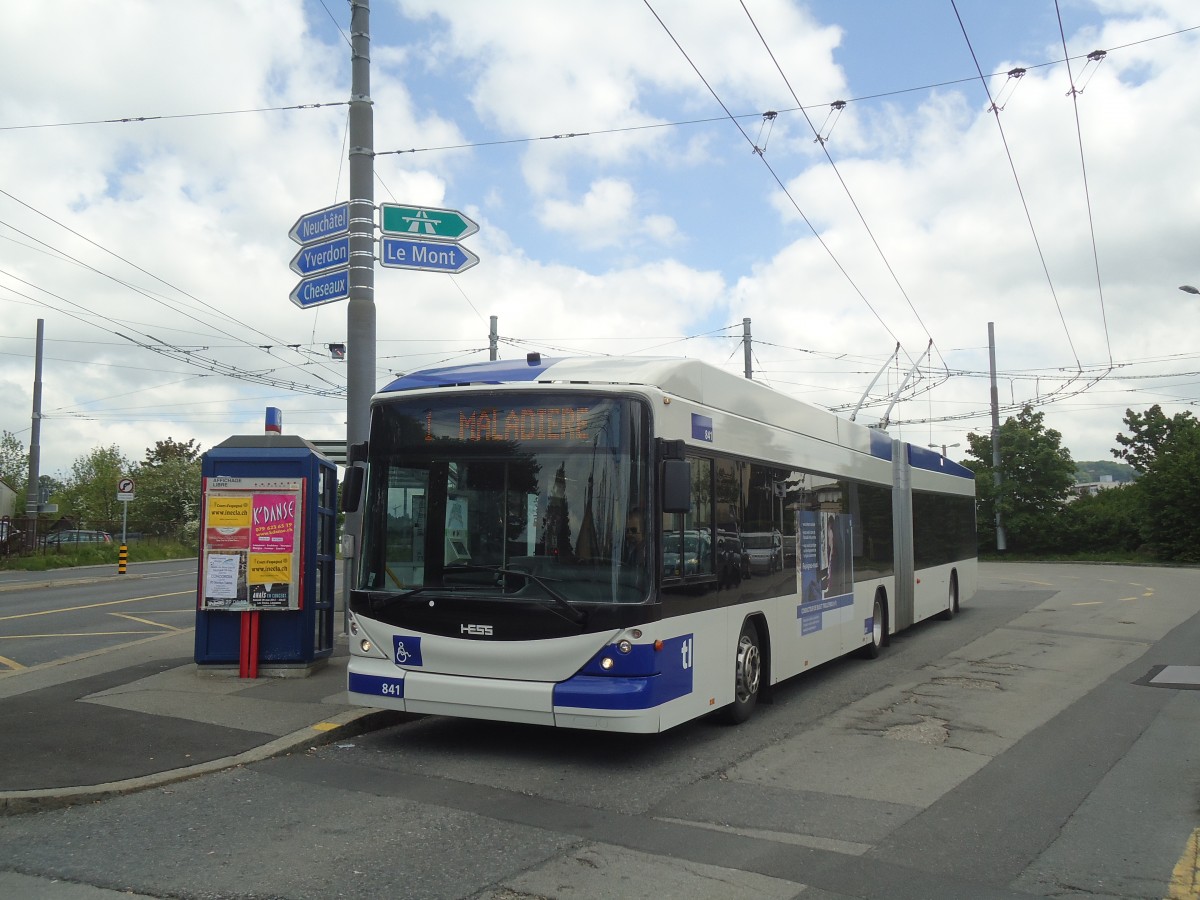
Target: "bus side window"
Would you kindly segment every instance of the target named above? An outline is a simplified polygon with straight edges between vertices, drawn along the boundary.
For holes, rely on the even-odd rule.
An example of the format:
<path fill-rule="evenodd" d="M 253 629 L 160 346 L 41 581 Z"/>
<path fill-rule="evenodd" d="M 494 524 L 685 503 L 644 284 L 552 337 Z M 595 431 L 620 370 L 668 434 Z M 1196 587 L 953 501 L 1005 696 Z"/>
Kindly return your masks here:
<path fill-rule="evenodd" d="M 662 524 L 663 533 L 662 550 L 663 577 L 667 579 L 685 579 L 697 576 L 713 576 L 715 572 L 714 556 L 716 551 L 713 527 L 712 460 L 692 457 L 687 460 L 691 474 L 691 500 L 689 513 L 664 513 Z"/>
<path fill-rule="evenodd" d="M 692 494 L 691 511 L 686 515 L 688 520 L 685 526 L 685 550 L 690 564 L 694 569 L 686 574 L 711 575 L 716 571 L 714 564 L 715 545 L 713 523 L 713 464 L 711 459 L 701 458 L 688 458 L 692 474 Z"/>

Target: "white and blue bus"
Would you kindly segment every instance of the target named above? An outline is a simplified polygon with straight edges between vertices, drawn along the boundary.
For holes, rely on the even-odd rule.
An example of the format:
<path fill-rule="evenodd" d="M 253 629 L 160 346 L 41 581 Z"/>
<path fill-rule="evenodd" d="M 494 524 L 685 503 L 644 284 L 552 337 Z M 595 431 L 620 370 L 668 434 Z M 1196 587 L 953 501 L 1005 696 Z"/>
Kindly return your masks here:
<path fill-rule="evenodd" d="M 543 358 L 533 353 L 528 358 L 428 370 L 400 377 L 373 397 L 369 443 L 356 449 L 343 501 L 362 516 L 356 581 L 350 593 L 348 686 L 352 703 L 402 711 L 624 732 L 658 732 L 715 711 L 735 723 L 746 719 L 772 685 L 853 651 L 875 657 L 892 634 L 931 616 L 951 617 L 977 587 L 974 473 L 935 452 L 910 445 L 697 360 L 650 358 Z"/>

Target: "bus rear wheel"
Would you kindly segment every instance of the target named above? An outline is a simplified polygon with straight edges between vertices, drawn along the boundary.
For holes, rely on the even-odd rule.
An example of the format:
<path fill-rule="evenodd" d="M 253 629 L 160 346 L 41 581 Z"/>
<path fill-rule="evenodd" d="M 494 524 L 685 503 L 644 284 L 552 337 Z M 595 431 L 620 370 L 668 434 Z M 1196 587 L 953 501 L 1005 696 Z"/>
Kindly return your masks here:
<path fill-rule="evenodd" d="M 940 618 L 947 621 L 953 619 L 959 608 L 959 598 L 957 574 L 952 572 L 948 592 L 948 605 L 939 615 Z"/>
<path fill-rule="evenodd" d="M 749 719 L 757 703 L 761 685 L 762 657 L 758 628 L 748 619 L 743 625 L 736 650 L 734 664 L 735 697 L 732 703 L 723 710 L 725 720 L 732 724 L 739 724 Z"/>
<path fill-rule="evenodd" d="M 868 659 L 874 659 L 879 656 L 885 639 L 886 629 L 886 613 L 884 596 L 881 591 L 877 591 L 873 603 L 872 625 L 870 635 L 870 639 L 862 648 L 862 656 Z"/>

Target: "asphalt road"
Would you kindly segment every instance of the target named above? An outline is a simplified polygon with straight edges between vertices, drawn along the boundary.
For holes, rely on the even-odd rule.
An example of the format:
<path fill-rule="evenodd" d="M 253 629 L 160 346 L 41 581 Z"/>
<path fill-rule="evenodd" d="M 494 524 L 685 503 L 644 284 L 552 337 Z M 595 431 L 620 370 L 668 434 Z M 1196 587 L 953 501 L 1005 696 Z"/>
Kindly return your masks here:
<path fill-rule="evenodd" d="M 117 573 L 117 564 L 43 572 L 0 572 L 0 671 L 20 669 L 87 653 L 110 651 L 127 643 L 166 632 L 189 629 L 195 626 L 196 560 L 186 560 L 130 564 L 124 576 Z"/>
<path fill-rule="evenodd" d="M 425 718 L 294 755 L 92 805 L 0 819 L 0 896 L 99 899 L 118 889 L 150 897 L 245 898 L 413 897 L 490 899 L 607 897 L 704 898 L 1157 898 L 1197 897 L 1197 839 L 1200 829 L 1200 691 L 1154 681 L 1168 665 L 1183 677 L 1200 670 L 1200 572 L 1186 569 L 984 564 L 980 592 L 953 621 L 922 624 L 899 636 L 877 661 L 841 660 L 788 683 L 741 728 L 697 721 L 656 737 L 601 735 L 472 721 Z"/>

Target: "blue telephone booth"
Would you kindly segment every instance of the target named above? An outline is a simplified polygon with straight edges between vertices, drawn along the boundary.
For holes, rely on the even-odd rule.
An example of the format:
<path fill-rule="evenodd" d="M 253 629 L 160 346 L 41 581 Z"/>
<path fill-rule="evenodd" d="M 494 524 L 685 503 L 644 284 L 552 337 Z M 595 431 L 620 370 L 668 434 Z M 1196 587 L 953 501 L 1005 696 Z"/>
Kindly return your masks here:
<path fill-rule="evenodd" d="M 201 666 L 226 667 L 240 664 L 243 676 L 256 677 L 259 669 L 312 669 L 324 664 L 332 654 L 334 629 L 337 497 L 337 468 L 309 442 L 296 435 L 272 434 L 233 436 L 203 454 L 200 545 L 195 660 Z"/>

